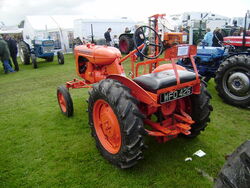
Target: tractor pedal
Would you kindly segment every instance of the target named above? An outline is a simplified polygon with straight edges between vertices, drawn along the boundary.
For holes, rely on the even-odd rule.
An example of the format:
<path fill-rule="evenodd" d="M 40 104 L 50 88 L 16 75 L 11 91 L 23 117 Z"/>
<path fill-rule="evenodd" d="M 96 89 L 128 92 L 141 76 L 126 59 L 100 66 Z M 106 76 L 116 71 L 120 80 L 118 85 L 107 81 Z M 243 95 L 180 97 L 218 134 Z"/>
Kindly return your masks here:
<path fill-rule="evenodd" d="M 176 123 L 176 127 L 180 130 L 179 131 L 185 135 L 188 135 L 192 133 L 189 131 L 191 128 L 190 126 L 186 124 L 178 123 L 177 125 Z"/>
<path fill-rule="evenodd" d="M 182 116 L 178 114 L 174 114 L 175 119 L 176 119 L 183 122 L 190 124 L 196 123 L 193 121 L 193 120 L 186 117 Z"/>
<path fill-rule="evenodd" d="M 175 126 L 183 130 L 190 130 L 191 128 L 189 125 L 181 123 L 177 123 Z"/>
<path fill-rule="evenodd" d="M 190 135 L 192 133 L 189 131 L 185 131 L 181 133 L 185 135 Z"/>

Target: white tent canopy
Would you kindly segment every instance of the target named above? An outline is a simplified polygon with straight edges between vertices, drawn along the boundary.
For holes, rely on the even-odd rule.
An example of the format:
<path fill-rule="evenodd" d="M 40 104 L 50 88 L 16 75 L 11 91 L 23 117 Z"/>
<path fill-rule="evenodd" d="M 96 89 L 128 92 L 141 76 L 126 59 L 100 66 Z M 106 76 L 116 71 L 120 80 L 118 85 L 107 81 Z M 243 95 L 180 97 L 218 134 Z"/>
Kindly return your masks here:
<path fill-rule="evenodd" d="M 21 34 L 23 30 L 22 28 L 17 28 L 19 29 L 14 29 L 0 30 L 0 34 Z"/>
<path fill-rule="evenodd" d="M 54 15 L 52 16 L 26 16 L 25 21 L 23 32 L 23 37 L 24 41 L 28 43 L 30 45 L 32 45 L 31 41 L 37 38 L 46 38 L 51 37 L 54 41 L 55 39 L 56 46 L 58 49 L 62 49 L 66 52 L 71 51 L 73 38 L 73 20 L 83 18 L 83 16 L 79 15 Z"/>
<path fill-rule="evenodd" d="M 55 30 L 59 28 L 64 29 L 72 29 L 73 27 L 73 21 L 76 19 L 83 18 L 83 16 L 77 15 L 79 16 L 73 15 L 57 15 L 55 16 L 27 16 L 25 20 L 26 21 L 28 21 L 32 26 L 34 30 Z"/>

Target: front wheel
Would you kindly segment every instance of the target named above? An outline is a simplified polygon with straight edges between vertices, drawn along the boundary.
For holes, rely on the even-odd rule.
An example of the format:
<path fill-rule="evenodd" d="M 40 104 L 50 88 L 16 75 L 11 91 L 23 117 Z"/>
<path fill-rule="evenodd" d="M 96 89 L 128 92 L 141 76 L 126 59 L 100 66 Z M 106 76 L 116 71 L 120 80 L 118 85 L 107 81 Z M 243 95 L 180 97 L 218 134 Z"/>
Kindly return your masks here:
<path fill-rule="evenodd" d="M 60 107 L 61 111 L 65 116 L 69 117 L 73 115 L 73 104 L 70 94 L 68 90 L 65 86 L 59 86 L 57 89 L 57 95 L 58 103 Z"/>
<path fill-rule="evenodd" d="M 220 66 L 216 73 L 215 81 L 216 85 L 216 89 L 220 97 L 226 102 L 233 105 L 242 107 L 247 108 L 245 107 L 250 107 L 250 56 L 242 55 L 235 55 L 225 60 Z"/>
<path fill-rule="evenodd" d="M 38 64 L 37 63 L 35 54 L 31 54 L 31 58 L 32 64 L 34 69 L 37 69 L 38 68 Z"/>
<path fill-rule="evenodd" d="M 58 62 L 58 64 L 64 64 L 64 56 L 62 52 L 57 52 Z"/>
<path fill-rule="evenodd" d="M 54 58 L 54 56 L 50 56 L 46 58 L 46 61 L 49 62 L 53 62 Z"/>
<path fill-rule="evenodd" d="M 19 44 L 19 50 L 21 62 L 25 65 L 31 64 L 30 63 L 30 50 L 28 44 L 27 44 L 23 41 L 22 40 Z"/>
<path fill-rule="evenodd" d="M 129 168 L 135 165 L 138 160 L 142 158 L 142 149 L 144 145 L 142 134 L 143 122 L 139 115 L 140 113 L 138 108 L 135 103 L 135 99 L 131 96 L 128 88 L 117 81 L 110 79 L 105 79 L 107 80 L 102 80 L 99 84 L 95 85 L 90 93 L 88 110 L 89 112 L 89 121 L 92 132 L 92 135 L 95 139 L 97 148 L 104 157 L 106 159 L 113 164 L 121 168 Z"/>

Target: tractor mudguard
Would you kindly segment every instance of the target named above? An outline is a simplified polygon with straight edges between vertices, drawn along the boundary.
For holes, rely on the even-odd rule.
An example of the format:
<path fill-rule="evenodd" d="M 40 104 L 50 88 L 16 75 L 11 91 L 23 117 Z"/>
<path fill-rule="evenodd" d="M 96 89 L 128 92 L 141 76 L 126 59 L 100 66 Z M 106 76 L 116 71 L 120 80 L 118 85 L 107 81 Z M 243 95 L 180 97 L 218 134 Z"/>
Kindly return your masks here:
<path fill-rule="evenodd" d="M 224 61 L 229 58 L 236 55 L 245 55 L 250 56 L 250 52 L 237 52 L 230 54 L 223 59 L 223 61 Z"/>
<path fill-rule="evenodd" d="M 152 106 L 159 106 L 159 104 L 157 104 L 157 96 L 156 94 L 145 91 L 145 90 L 132 80 L 124 76 L 118 75 L 108 75 L 107 78 L 116 80 L 120 82 L 129 88 L 130 88 L 131 92 L 132 95 L 137 99 L 142 102 Z"/>

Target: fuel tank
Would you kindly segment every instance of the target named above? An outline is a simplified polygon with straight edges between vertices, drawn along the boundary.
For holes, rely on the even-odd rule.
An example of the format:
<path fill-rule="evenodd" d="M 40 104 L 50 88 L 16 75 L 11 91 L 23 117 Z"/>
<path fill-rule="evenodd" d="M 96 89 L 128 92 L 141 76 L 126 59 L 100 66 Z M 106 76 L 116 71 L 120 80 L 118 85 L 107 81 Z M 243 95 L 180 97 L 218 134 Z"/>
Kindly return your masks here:
<path fill-rule="evenodd" d="M 88 44 L 84 45 L 76 46 L 74 51 L 75 55 L 80 55 L 85 57 L 92 63 L 98 65 L 107 65 L 113 63 L 116 58 L 120 58 L 121 57 L 121 53 L 120 52 L 117 48 L 113 47 L 98 45 L 91 44 Z"/>

